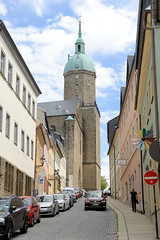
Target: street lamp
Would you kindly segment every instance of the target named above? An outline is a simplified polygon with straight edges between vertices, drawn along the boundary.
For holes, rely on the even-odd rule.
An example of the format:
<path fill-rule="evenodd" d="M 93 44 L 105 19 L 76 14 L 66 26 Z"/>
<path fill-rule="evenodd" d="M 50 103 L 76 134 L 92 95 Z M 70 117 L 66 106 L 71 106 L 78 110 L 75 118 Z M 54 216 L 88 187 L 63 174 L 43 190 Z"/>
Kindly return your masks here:
<path fill-rule="evenodd" d="M 40 159 L 40 161 L 41 165 L 36 165 L 36 168 L 42 167 L 44 164 L 45 159 L 44 154 Z"/>

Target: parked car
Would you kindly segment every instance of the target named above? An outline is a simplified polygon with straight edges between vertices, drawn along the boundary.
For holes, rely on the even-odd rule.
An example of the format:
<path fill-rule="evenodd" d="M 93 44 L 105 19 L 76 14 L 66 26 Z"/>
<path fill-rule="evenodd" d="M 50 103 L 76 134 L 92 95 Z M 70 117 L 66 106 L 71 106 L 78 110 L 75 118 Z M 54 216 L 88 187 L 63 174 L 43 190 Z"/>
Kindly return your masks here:
<path fill-rule="evenodd" d="M 64 189 L 61 193 L 68 197 L 69 197 L 70 206 L 71 208 L 74 204 L 74 196 L 68 191 L 64 191 Z"/>
<path fill-rule="evenodd" d="M 45 194 L 47 195 L 38 195 L 36 198 L 40 206 L 40 212 L 42 216 L 42 214 L 45 215 L 49 215 L 56 216 L 54 215 L 59 214 L 59 206 L 58 202 L 55 198 L 54 195 L 49 195 Z"/>
<path fill-rule="evenodd" d="M 67 191 L 66 192 L 64 191 L 61 193 L 65 195 L 65 196 L 69 201 L 70 209 L 74 204 L 74 199 L 72 195 L 73 194 L 69 194 L 71 193 Z"/>
<path fill-rule="evenodd" d="M 20 230 L 21 233 L 27 233 L 28 227 L 28 216 L 27 209 L 22 200 L 22 199 L 16 196 L 13 196 L 9 197 L 1 197 L 0 200 L 0 236 L 4 236 L 6 240 L 11 240 L 14 232 L 18 230 Z"/>
<path fill-rule="evenodd" d="M 71 188 L 67 187 L 63 189 L 63 191 L 67 191 L 71 193 L 73 195 L 74 201 L 75 203 L 76 201 L 76 196 L 74 188 Z"/>
<path fill-rule="evenodd" d="M 37 223 L 40 223 L 41 219 L 40 208 L 40 206 L 35 197 L 31 196 L 20 196 L 20 197 L 22 200 L 24 204 L 27 208 L 29 218 L 28 220 L 28 224 L 33 227 L 36 220 Z"/>
<path fill-rule="evenodd" d="M 88 210 L 89 208 L 93 208 L 91 209 L 96 208 L 96 209 L 99 208 L 105 210 L 106 210 L 106 198 L 103 193 L 104 192 L 100 190 L 97 190 L 93 191 L 88 191 L 87 195 L 85 197 L 85 205 L 84 203 L 85 210 Z"/>
<path fill-rule="evenodd" d="M 56 200 L 58 201 L 59 205 L 59 210 L 64 211 L 68 209 L 70 209 L 69 199 L 67 198 L 66 197 L 64 194 L 54 194 Z"/>
<path fill-rule="evenodd" d="M 74 187 L 74 189 L 78 194 L 78 198 L 82 196 L 82 190 L 78 187 Z"/>

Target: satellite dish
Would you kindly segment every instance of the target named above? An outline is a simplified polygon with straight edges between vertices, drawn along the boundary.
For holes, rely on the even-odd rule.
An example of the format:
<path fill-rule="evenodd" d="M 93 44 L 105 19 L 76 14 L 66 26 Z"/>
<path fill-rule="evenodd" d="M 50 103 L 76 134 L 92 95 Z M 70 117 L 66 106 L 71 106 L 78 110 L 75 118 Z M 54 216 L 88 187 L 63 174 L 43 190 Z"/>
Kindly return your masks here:
<path fill-rule="evenodd" d="M 149 148 L 149 151 L 150 155 L 155 161 L 160 162 L 160 144 L 158 140 L 154 140 L 156 141 L 153 141 Z"/>

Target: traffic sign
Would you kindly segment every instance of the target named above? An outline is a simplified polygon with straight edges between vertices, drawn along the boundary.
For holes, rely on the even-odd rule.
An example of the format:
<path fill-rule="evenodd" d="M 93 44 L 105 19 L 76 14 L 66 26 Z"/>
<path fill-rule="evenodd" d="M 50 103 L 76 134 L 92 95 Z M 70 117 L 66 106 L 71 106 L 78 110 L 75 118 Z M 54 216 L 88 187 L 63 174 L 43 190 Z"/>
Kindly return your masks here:
<path fill-rule="evenodd" d="M 156 184 L 158 180 L 158 175 L 153 171 L 147 171 L 144 175 L 144 180 L 147 184 L 152 185 Z"/>
<path fill-rule="evenodd" d="M 43 177 L 42 180 L 41 178 L 39 182 L 42 183 L 43 183 Z"/>

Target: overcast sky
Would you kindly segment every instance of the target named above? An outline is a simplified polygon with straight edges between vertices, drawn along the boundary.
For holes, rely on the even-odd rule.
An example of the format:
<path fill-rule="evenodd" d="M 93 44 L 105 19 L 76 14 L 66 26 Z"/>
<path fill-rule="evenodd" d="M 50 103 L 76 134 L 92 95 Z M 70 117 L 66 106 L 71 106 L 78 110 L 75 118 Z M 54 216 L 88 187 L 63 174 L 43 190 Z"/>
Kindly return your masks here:
<path fill-rule="evenodd" d="M 120 87 L 125 86 L 127 55 L 134 55 L 135 51 L 136 33 L 137 28 L 138 0 L 45 0 L 0 0 L 0 19 L 3 20 L 6 26 L 42 92 L 42 95 L 38 98 L 38 102 L 49 101 L 63 100 L 63 73 L 65 65 L 67 62 L 68 54 L 74 55 L 75 43 L 78 36 L 78 25 L 79 17 L 81 14 L 82 28 L 82 37 L 85 43 L 86 55 L 91 58 L 95 66 L 97 78 L 96 81 L 96 90 L 97 102 L 101 115 L 101 162 L 102 170 L 101 175 L 109 177 L 108 158 L 107 153 L 108 149 L 107 140 L 107 121 L 108 121 L 119 114 L 120 98 Z"/>

